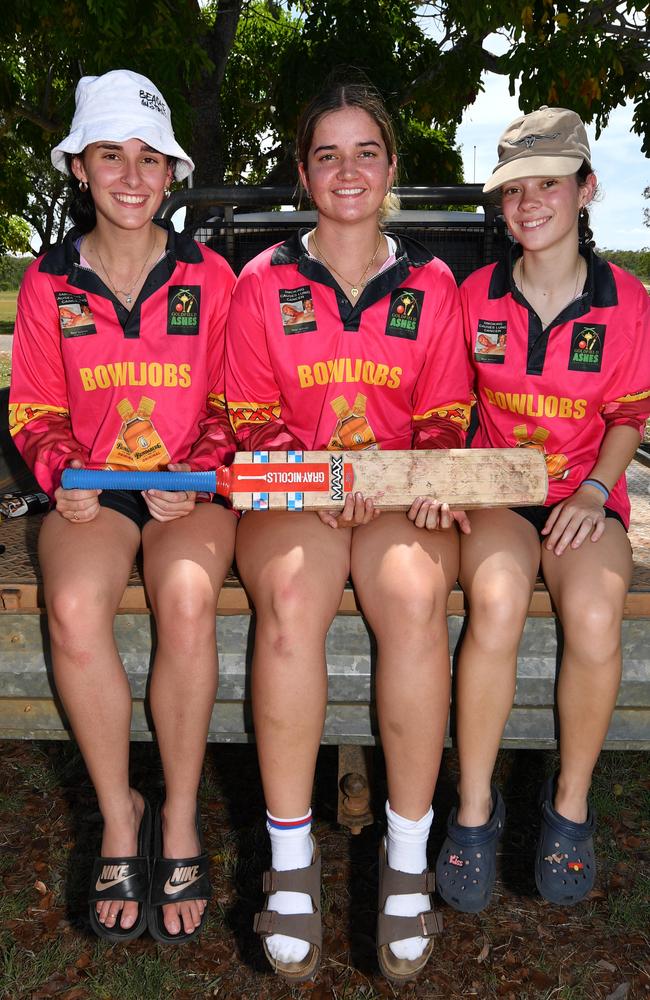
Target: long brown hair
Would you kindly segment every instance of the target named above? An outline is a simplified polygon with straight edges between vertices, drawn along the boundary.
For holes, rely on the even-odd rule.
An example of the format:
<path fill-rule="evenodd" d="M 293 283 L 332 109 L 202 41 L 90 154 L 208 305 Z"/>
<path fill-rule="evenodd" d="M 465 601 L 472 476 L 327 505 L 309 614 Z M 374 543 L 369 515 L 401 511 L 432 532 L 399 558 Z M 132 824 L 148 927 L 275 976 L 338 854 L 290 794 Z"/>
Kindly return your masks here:
<path fill-rule="evenodd" d="M 297 127 L 296 142 L 296 159 L 306 167 L 315 129 L 319 121 L 329 113 L 346 108 L 359 108 L 368 114 L 379 128 L 385 145 L 389 163 L 397 152 L 396 138 L 392 122 L 380 93 L 369 81 L 353 81 L 349 82 L 338 79 L 327 83 L 323 89 L 310 102 L 300 116 Z M 399 209 L 399 197 L 390 189 L 382 203 L 379 214 L 381 220 Z M 397 176 L 396 170 L 392 181 L 396 184 Z"/>

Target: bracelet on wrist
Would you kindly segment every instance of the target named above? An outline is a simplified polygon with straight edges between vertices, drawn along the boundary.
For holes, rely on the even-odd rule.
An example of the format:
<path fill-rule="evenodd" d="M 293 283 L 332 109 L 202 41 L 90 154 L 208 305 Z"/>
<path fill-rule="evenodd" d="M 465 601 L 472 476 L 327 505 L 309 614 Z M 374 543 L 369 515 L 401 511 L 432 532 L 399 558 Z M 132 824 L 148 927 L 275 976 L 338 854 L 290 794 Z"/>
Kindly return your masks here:
<path fill-rule="evenodd" d="M 581 482 L 581 486 L 589 485 L 595 488 L 601 492 L 604 496 L 606 502 L 610 495 L 610 490 L 603 483 L 598 480 L 594 478 L 587 478 Z"/>

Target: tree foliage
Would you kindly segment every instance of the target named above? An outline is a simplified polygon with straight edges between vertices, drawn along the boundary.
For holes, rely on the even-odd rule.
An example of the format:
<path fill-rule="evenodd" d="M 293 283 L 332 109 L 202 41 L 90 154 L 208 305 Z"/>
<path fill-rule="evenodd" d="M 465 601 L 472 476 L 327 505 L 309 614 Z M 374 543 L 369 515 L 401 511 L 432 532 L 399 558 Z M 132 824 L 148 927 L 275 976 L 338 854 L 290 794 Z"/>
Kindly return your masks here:
<path fill-rule="evenodd" d="M 18 257 L 7 254 L 0 254 L 0 291 L 5 291 L 9 290 L 14 291 L 18 289 L 27 266 L 32 261 L 32 257 Z"/>
<path fill-rule="evenodd" d="M 645 248 L 639 251 L 631 250 L 619 250 L 599 249 L 597 252 L 607 260 L 617 265 L 634 274 L 646 283 L 650 283 L 650 249 Z"/>
<path fill-rule="evenodd" d="M 433 0 L 425 4 L 401 0 L 168 0 L 4 0 L 0 39 L 0 212 L 25 218 L 46 245 L 58 238 L 65 223 L 67 193 L 49 167 L 49 150 L 69 122 L 74 108 L 74 87 L 79 76 L 124 66 L 151 76 L 171 104 L 177 137 L 197 162 L 196 185 L 230 182 L 294 181 L 293 144 L 296 120 L 304 104 L 336 66 L 352 65 L 361 68 L 384 94 L 399 131 L 403 183 L 442 183 L 461 179 L 461 161 L 455 146 L 455 128 L 480 91 L 486 71 L 508 76 L 512 90 L 518 81 L 524 111 L 546 104 L 572 107 L 601 131 L 611 110 L 630 98 L 634 104 L 634 128 L 650 153 L 650 59 L 645 2 L 610 0 L 487 0 L 473 5 L 465 0 Z"/>
<path fill-rule="evenodd" d="M 189 142 L 193 124 L 187 106 L 187 91 L 210 60 L 195 39 L 201 14 L 198 0 L 140 0 L 136 5 L 127 0 L 4 0 L 0 49 L 0 212 L 20 215 L 34 227 L 45 246 L 58 238 L 65 222 L 67 198 L 65 186 L 49 164 L 50 148 L 64 135 L 73 113 L 75 85 L 80 76 L 97 74 L 124 66 L 154 78 L 171 106 L 179 140 Z"/>

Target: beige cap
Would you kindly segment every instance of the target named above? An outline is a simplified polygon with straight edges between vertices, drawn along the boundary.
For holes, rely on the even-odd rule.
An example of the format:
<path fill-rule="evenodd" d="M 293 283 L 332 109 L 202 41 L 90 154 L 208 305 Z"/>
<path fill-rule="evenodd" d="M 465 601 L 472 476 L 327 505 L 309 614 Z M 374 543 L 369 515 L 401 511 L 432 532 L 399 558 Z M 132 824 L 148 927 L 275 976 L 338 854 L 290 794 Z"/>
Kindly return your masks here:
<path fill-rule="evenodd" d="M 586 130 L 580 117 L 572 110 L 556 107 L 543 106 L 538 110 L 522 116 L 511 123 L 500 138 L 498 146 L 499 162 L 483 188 L 484 193 L 491 192 L 508 181 L 528 176 L 566 176 L 578 171 L 584 162 L 590 167 L 590 150 Z"/>

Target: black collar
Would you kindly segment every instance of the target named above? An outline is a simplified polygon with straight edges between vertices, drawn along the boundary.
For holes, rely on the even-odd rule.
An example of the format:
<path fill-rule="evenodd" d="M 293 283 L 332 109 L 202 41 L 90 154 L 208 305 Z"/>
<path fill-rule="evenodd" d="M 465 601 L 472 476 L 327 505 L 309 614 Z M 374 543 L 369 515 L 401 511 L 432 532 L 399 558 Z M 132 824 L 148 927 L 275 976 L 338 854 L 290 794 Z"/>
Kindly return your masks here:
<path fill-rule="evenodd" d="M 84 234 L 74 227 L 66 233 L 62 242 L 45 253 L 41 259 L 38 269 L 44 273 L 71 276 L 74 267 L 79 266 L 80 256 L 75 244 Z M 155 223 L 167 231 L 167 240 L 165 256 L 171 255 L 175 261 L 190 263 L 200 263 L 202 259 L 200 251 L 194 240 L 185 234 L 177 234 L 170 222 L 166 220 L 156 219 Z"/>
<path fill-rule="evenodd" d="M 600 257 L 590 248 L 581 247 L 580 252 L 587 262 L 587 276 L 584 293 L 579 299 L 583 314 L 593 308 L 605 308 L 617 306 L 618 300 L 615 279 L 609 263 Z M 488 299 L 497 299 L 511 293 L 516 300 L 523 303 L 524 301 L 514 282 L 513 273 L 514 265 L 523 252 L 518 244 L 512 247 L 508 258 L 497 263 L 491 277 L 488 295 Z"/>
<path fill-rule="evenodd" d="M 312 230 L 302 229 L 294 234 L 274 250 L 271 259 L 271 265 L 299 264 L 299 271 L 304 272 L 301 266 L 302 260 L 314 261 L 305 248 L 303 242 L 304 236 Z M 433 260 L 434 256 L 419 242 L 407 236 L 400 236 L 386 231 L 385 236 L 390 236 L 396 244 L 396 262 L 399 263 L 403 258 L 410 267 L 421 267 Z M 328 270 L 321 265 L 319 266 L 330 275 Z"/>
<path fill-rule="evenodd" d="M 303 229 L 290 237 L 287 241 L 275 248 L 271 257 L 271 266 L 296 265 L 299 273 L 308 279 L 329 287 L 335 292 L 340 318 L 344 329 L 349 332 L 358 332 L 363 311 L 386 297 L 408 279 L 411 269 L 422 267 L 434 259 L 433 255 L 421 244 L 410 238 L 387 233 L 396 243 L 395 262 L 375 276 L 362 291 L 355 303 L 351 303 L 329 270 L 318 260 L 307 253 L 302 239 L 309 230 Z"/>

